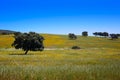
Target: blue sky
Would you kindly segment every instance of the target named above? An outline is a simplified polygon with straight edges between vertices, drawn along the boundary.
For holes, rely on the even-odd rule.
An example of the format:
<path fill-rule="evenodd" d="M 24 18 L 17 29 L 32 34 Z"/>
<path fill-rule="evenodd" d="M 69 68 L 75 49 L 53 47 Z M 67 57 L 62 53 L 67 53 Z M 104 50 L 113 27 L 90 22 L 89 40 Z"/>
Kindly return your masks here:
<path fill-rule="evenodd" d="M 82 31 L 88 31 L 90 35 L 94 32 L 103 32 L 116 33 L 120 33 L 120 1 L 118 0 L 0 0 L 0 29 L 14 30 L 17 31 L 25 32 L 34 31 L 40 33 L 45 33 L 62 34 L 66 34 L 70 33 L 81 34 Z"/>

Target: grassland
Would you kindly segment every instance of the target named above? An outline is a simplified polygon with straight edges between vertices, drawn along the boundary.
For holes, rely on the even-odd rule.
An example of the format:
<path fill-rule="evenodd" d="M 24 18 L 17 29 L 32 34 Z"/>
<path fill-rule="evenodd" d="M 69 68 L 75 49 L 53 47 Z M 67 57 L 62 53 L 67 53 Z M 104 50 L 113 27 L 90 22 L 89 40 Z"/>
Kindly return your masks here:
<path fill-rule="evenodd" d="M 55 50 L 46 50 L 42 52 L 37 51 L 35 52 L 32 51 L 28 52 L 28 55 L 24 55 L 22 50 L 16 50 L 10 46 L 14 39 L 12 36 L 13 35 L 5 36 L 0 36 L 0 80 L 120 80 L 120 39 L 116 40 L 110 40 L 106 38 L 96 37 L 83 37 L 79 36 L 77 40 L 69 40 L 67 36 L 63 35 L 58 35 L 42 34 L 45 38 L 44 44 L 46 48 L 59 48 Z M 75 45 L 79 46 L 82 48 L 79 50 L 71 50 L 70 48 Z M 62 50 L 60 49 L 63 48 Z"/>

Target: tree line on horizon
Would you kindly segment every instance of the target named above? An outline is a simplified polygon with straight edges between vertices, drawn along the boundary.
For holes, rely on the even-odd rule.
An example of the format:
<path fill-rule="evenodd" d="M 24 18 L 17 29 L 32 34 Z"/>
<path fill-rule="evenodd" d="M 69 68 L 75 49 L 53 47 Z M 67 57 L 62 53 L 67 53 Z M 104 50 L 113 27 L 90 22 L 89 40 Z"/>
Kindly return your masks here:
<path fill-rule="evenodd" d="M 94 36 L 105 37 L 118 38 L 120 37 L 120 34 L 116 34 L 114 33 L 110 34 L 107 32 L 94 32 L 93 34 Z M 17 33 L 16 31 L 6 30 L 0 30 L 0 35 L 8 35 L 12 34 Z M 70 39 L 77 39 L 77 37 L 74 33 L 70 33 L 68 34 Z M 86 36 L 88 36 L 88 32 L 87 31 L 83 31 L 81 35 L 84 36 L 88 37 Z"/>
<path fill-rule="evenodd" d="M 112 39 L 118 39 L 120 36 L 120 34 L 110 34 L 107 32 L 94 32 L 93 35 L 97 37 L 97 36 L 102 37 L 108 38 L 106 37 L 108 37 Z M 69 39 L 73 40 L 77 39 L 77 36 L 73 33 L 69 33 L 68 35 Z M 85 37 L 89 36 L 88 35 L 88 32 L 87 31 L 83 31 L 81 35 Z"/>
<path fill-rule="evenodd" d="M 3 35 L 8 35 L 13 34 L 17 31 L 5 30 L 1 30 L 0 28 L 0 34 Z"/>
<path fill-rule="evenodd" d="M 116 34 L 112 33 L 114 34 L 110 34 L 107 32 L 94 32 L 93 35 L 103 37 L 110 37 L 112 39 L 118 39 L 120 36 L 120 34 Z"/>

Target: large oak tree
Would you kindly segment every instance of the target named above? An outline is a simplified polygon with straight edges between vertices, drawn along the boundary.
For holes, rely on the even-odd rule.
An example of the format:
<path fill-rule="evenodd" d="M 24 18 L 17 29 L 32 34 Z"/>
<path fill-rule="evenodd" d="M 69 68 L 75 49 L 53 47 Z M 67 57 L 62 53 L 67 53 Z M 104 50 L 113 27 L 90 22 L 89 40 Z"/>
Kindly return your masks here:
<path fill-rule="evenodd" d="M 29 50 L 32 51 L 43 51 L 44 49 L 43 41 L 44 39 L 42 36 L 37 33 L 33 32 L 25 33 L 22 33 L 18 32 L 14 34 L 15 36 L 14 35 L 15 40 L 12 45 L 13 46 L 17 49 L 21 49 L 25 51 L 25 54 L 27 54 Z"/>

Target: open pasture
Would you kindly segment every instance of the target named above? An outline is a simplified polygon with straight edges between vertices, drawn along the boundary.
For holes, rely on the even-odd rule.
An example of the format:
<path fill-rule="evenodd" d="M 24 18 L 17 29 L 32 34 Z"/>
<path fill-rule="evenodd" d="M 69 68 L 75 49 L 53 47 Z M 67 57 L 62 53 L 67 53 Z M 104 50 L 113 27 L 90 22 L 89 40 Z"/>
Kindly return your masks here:
<path fill-rule="evenodd" d="M 29 51 L 27 55 L 24 55 L 24 51 L 20 50 L 16 50 L 12 47 L 10 46 L 14 39 L 12 36 L 0 36 L 0 42 L 1 40 L 0 47 L 0 80 L 120 80 L 120 39 L 116 40 L 110 40 L 106 38 L 96 37 L 83 37 L 79 36 L 77 40 L 69 40 L 67 36 L 65 35 L 57 35 L 41 34 L 43 35 L 45 39 L 44 43 L 45 47 L 50 49 L 48 50 L 45 50 L 41 52 L 37 51 L 33 52 L 34 51 Z M 71 47 L 75 45 L 79 46 L 82 48 L 79 50 L 72 50 Z M 56 48 L 56 50 L 49 50 L 52 49 L 54 49 L 52 48 Z"/>

